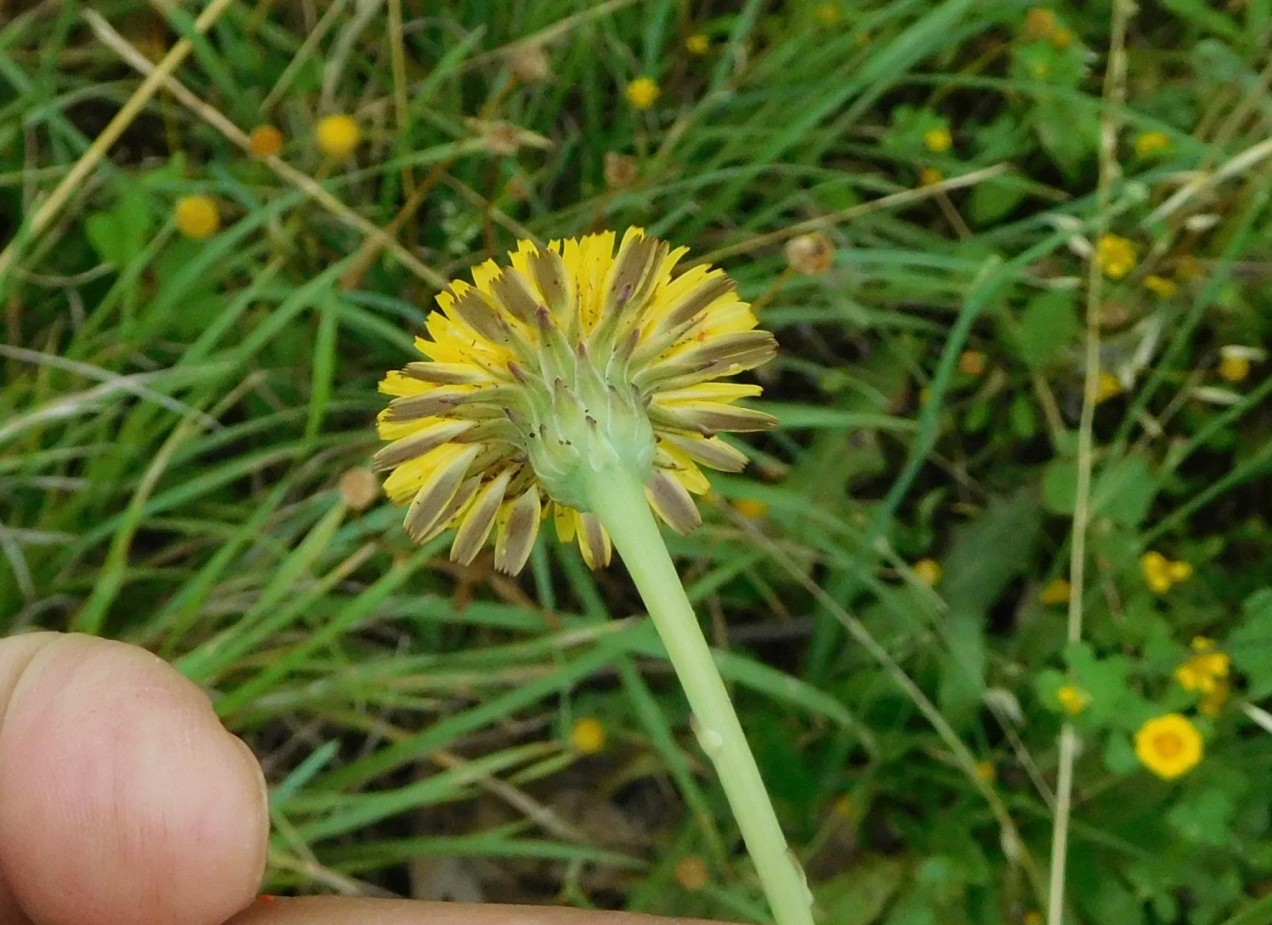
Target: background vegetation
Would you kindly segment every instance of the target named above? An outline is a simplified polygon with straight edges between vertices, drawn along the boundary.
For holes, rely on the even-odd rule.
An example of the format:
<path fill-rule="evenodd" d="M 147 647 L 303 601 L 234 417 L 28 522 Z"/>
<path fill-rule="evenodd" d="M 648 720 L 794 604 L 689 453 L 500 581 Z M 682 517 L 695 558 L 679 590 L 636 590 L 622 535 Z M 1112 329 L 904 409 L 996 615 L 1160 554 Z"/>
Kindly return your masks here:
<path fill-rule="evenodd" d="M 1272 2 L 1144 1 L 1124 25 L 1107 4 L 946 1 L 699 3 L 653 0 L 419 3 L 409 0 L 220 2 L 204 35 L 191 2 L 0 3 L 0 377 L 0 628 L 62 628 L 125 638 L 162 654 L 211 692 L 226 724 L 252 742 L 272 784 L 271 888 L 542 901 L 764 921 L 766 913 L 657 641 L 620 566 L 593 575 L 573 548 L 542 539 L 521 581 L 446 562 L 447 539 L 414 549 L 367 473 L 382 371 L 401 366 L 441 284 L 525 236 L 542 240 L 637 223 L 727 268 L 783 348 L 759 377 L 781 430 L 747 442 L 748 472 L 716 479 L 696 535 L 670 539 L 828 923 L 1042 922 L 1055 819 L 1068 834 L 1068 922 L 1272 923 L 1272 716 L 1272 604 L 1269 239 Z M 1205 740 L 1201 762 L 1170 782 L 1151 773 L 1133 738 L 1146 719 L 1180 712 Z M 320 118 L 348 113 L 361 134 L 348 157 L 316 134 Z M 171 86 L 143 99 L 140 74 L 192 42 Z M 41 220 L 35 212 L 74 163 L 96 164 Z M 123 106 L 135 113 L 100 163 L 91 146 Z M 1073 761 L 1072 805 L 1057 799 L 1057 772 Z M 279 155 L 258 132 L 267 123 L 282 131 Z"/>

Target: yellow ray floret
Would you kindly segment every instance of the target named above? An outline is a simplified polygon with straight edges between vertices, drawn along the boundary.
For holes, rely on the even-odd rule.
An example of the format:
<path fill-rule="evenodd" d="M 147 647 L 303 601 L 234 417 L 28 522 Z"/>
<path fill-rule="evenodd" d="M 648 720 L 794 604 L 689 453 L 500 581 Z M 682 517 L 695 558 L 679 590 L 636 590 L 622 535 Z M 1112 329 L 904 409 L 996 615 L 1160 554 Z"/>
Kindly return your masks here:
<path fill-rule="evenodd" d="M 456 280 L 441 294 L 416 347 L 424 358 L 386 375 L 379 388 L 392 399 L 377 420 L 381 438 L 391 442 L 376 455 L 375 469 L 389 473 L 384 488 L 394 502 L 409 506 L 404 526 L 417 542 L 426 542 L 451 527 L 457 528 L 450 556 L 466 564 L 493 538 L 496 568 L 513 574 L 523 568 L 543 519 L 552 518 L 560 539 L 577 543 L 587 564 L 596 568 L 611 561 L 611 541 L 580 487 L 579 466 L 616 461 L 643 480 L 651 508 L 673 529 L 687 533 L 701 520 L 692 498 L 710 487 L 702 467 L 739 472 L 747 457 L 717 435 L 724 432 L 765 430 L 776 422 L 770 416 L 734 404 L 761 392 L 757 385 L 714 381 L 757 366 L 774 356 L 776 345 L 722 271 L 699 265 L 676 273 L 685 253 L 632 227 L 619 238 L 613 231 L 541 245 L 521 240 L 503 264 L 488 260 L 473 268 L 470 282 Z"/>

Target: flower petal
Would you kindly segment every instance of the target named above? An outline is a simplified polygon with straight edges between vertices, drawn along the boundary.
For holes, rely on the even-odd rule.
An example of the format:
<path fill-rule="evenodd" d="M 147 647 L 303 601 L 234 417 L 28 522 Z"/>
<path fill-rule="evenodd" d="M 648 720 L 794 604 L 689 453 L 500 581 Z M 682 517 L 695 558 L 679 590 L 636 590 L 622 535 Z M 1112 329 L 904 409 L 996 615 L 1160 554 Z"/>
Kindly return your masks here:
<path fill-rule="evenodd" d="M 538 487 L 533 485 L 507 507 L 509 515 L 498 523 L 495 550 L 495 566 L 498 571 L 514 575 L 522 570 L 533 547 L 540 524 L 541 502 Z"/>
<path fill-rule="evenodd" d="M 578 544 L 585 562 L 591 568 L 605 567 L 610 563 L 612 556 L 612 544 L 608 533 L 597 517 L 592 513 L 577 514 L 578 526 Z"/>
<path fill-rule="evenodd" d="M 513 469 L 505 468 L 502 472 L 480 489 L 468 511 L 461 522 L 453 542 L 450 555 L 453 560 L 465 565 L 471 563 L 484 544 L 494 524 L 512 474 Z"/>
<path fill-rule="evenodd" d="M 406 530 L 417 543 L 422 543 L 446 526 L 439 518 L 455 495 L 466 475 L 469 467 L 482 448 L 475 445 L 466 446 L 449 444 L 440 448 L 431 455 L 437 457 L 436 466 L 416 494 L 408 510 L 404 524 Z"/>
<path fill-rule="evenodd" d="M 664 432 L 659 434 L 661 440 L 696 462 L 716 470 L 728 472 L 738 472 L 744 469 L 748 461 L 747 456 L 718 437 L 710 437 Z"/>
<path fill-rule="evenodd" d="M 682 483 L 670 471 L 658 468 L 646 483 L 646 496 L 656 514 L 674 530 L 679 533 L 686 534 L 697 528 L 701 523 L 701 516 L 691 496 Z"/>
<path fill-rule="evenodd" d="M 373 471 L 380 472 L 392 469 L 411 459 L 422 456 L 439 446 L 452 440 L 475 426 L 473 422 L 436 419 L 434 423 L 410 435 L 397 440 L 379 450 L 373 458 Z"/>

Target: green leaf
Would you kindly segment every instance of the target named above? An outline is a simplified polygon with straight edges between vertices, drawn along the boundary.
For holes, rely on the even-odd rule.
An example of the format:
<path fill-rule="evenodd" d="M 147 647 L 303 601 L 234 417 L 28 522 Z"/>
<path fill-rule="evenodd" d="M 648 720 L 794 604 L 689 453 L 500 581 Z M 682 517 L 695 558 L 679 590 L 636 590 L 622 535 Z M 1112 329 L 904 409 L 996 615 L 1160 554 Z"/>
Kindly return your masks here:
<path fill-rule="evenodd" d="M 93 213 L 85 221 L 86 233 L 94 249 L 103 260 L 119 267 L 127 264 L 140 255 L 151 230 L 151 218 L 147 197 L 138 184 L 127 184 L 124 188 L 117 203 L 110 211 Z"/>
<path fill-rule="evenodd" d="M 1126 456 L 1111 460 L 1094 474 L 1090 500 L 1090 514 L 1107 517 L 1120 525 L 1135 526 L 1143 521 L 1157 492 L 1157 484 L 1147 463 L 1141 456 Z M 1070 515 L 1076 502 L 1077 463 L 1069 459 L 1054 459 L 1044 469 L 1042 479 L 1043 503 L 1050 512 Z"/>
<path fill-rule="evenodd" d="M 1075 294 L 1067 291 L 1053 290 L 1034 297 L 1026 307 L 1020 319 L 1018 334 L 1018 351 L 1022 359 L 1032 367 L 1039 367 L 1061 354 L 1077 337 L 1080 331 Z"/>
<path fill-rule="evenodd" d="M 1248 696 L 1252 699 L 1259 699 L 1272 693 L 1272 588 L 1263 588 L 1246 599 L 1243 605 L 1244 619 L 1240 626 L 1227 639 L 1227 648 L 1240 672 L 1246 676 L 1249 686 Z"/>
<path fill-rule="evenodd" d="M 972 224 L 981 227 L 995 223 L 1012 212 L 1027 195 L 1028 187 L 1022 180 L 1009 177 L 992 178 L 976 186 L 968 198 L 967 209 Z"/>
<path fill-rule="evenodd" d="M 900 858 L 875 855 L 869 855 L 853 862 L 851 869 L 824 882 L 815 888 L 816 906 L 824 912 L 824 920 L 842 925 L 870 925 L 878 920 L 906 878 L 909 865 Z"/>

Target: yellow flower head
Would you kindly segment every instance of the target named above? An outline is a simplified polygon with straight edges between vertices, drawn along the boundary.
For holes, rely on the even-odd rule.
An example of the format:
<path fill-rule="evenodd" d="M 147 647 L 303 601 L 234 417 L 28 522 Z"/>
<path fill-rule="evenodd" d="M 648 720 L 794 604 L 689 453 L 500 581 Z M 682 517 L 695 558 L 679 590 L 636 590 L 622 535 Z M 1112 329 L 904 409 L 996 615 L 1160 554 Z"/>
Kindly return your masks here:
<path fill-rule="evenodd" d="M 221 222 L 219 210 L 215 200 L 207 196 L 197 194 L 179 198 L 175 206 L 175 221 L 178 231 L 184 236 L 195 239 L 207 239 L 219 230 Z"/>
<path fill-rule="evenodd" d="M 762 519 L 766 514 L 768 509 L 768 505 L 762 501 L 754 499 L 747 499 L 743 498 L 734 502 L 734 508 L 740 515 L 749 519 Z"/>
<path fill-rule="evenodd" d="M 818 6 L 814 12 L 816 18 L 822 25 L 833 26 L 841 21 L 843 14 L 841 8 L 837 3 L 823 3 Z"/>
<path fill-rule="evenodd" d="M 958 370 L 963 374 L 974 377 L 978 377 L 984 374 L 988 365 L 987 357 L 983 352 L 975 350 L 965 350 L 960 356 L 958 363 Z"/>
<path fill-rule="evenodd" d="M 1174 582 L 1171 573 L 1169 560 L 1158 551 L 1149 551 L 1142 555 L 1140 561 L 1142 570 L 1149 588 L 1156 593 L 1161 594 L 1169 591 Z"/>
<path fill-rule="evenodd" d="M 1147 721 L 1137 732 L 1135 738 L 1135 752 L 1142 764 L 1156 775 L 1167 780 L 1174 779 L 1188 772 L 1202 760 L 1204 750 L 1201 735 L 1193 723 L 1181 714 L 1171 713 Z"/>
<path fill-rule="evenodd" d="M 585 717 L 578 720 L 573 724 L 570 734 L 570 740 L 575 749 L 585 755 L 591 755 L 600 752 L 605 746 L 607 738 L 606 731 L 600 720 L 594 717 Z"/>
<path fill-rule="evenodd" d="M 975 763 L 975 773 L 977 778 L 981 781 L 987 784 L 992 784 L 996 782 L 997 778 L 997 769 L 994 763 L 989 760 L 981 760 Z"/>
<path fill-rule="evenodd" d="M 929 186 L 940 182 L 945 178 L 943 172 L 938 168 L 928 166 L 921 168 L 918 175 L 919 181 L 921 186 Z"/>
<path fill-rule="evenodd" d="M 1219 376 L 1227 382 L 1234 385 L 1241 383 L 1249 376 L 1253 360 L 1259 356 L 1259 350 L 1237 345 L 1226 345 L 1219 349 L 1220 359 L 1218 370 Z"/>
<path fill-rule="evenodd" d="M 948 128 L 941 127 L 927 130 L 923 136 L 924 145 L 930 152 L 941 153 L 948 151 L 952 145 L 952 135 Z"/>
<path fill-rule="evenodd" d="M 283 150 L 284 138 L 281 131 L 273 125 L 263 124 L 253 129 L 249 136 L 249 145 L 253 154 L 259 157 L 268 157 L 278 155 Z"/>
<path fill-rule="evenodd" d="M 914 563 L 913 571 L 917 579 L 922 583 L 930 587 L 935 586 L 940 580 L 943 574 L 942 566 L 935 559 L 925 558 Z"/>
<path fill-rule="evenodd" d="M 1149 275 L 1144 278 L 1143 283 L 1145 288 L 1162 298 L 1170 298 L 1177 294 L 1179 285 L 1169 278 L 1158 275 Z"/>
<path fill-rule="evenodd" d="M 626 88 L 626 96 L 630 104 L 637 109 L 646 110 L 651 108 L 661 94 L 661 89 L 656 81 L 646 76 L 641 76 L 631 81 Z"/>
<path fill-rule="evenodd" d="M 674 877 L 681 887 L 691 892 L 700 890 L 710 882 L 710 871 L 704 860 L 696 855 L 687 855 L 679 860 L 675 866 Z"/>
<path fill-rule="evenodd" d="M 318 124 L 316 130 L 317 145 L 324 155 L 337 160 L 347 159 L 353 154 L 361 140 L 361 130 L 357 122 L 350 116 L 340 114 L 324 117 Z"/>
<path fill-rule="evenodd" d="M 1097 404 L 1102 403 L 1118 396 L 1124 391 L 1121 381 L 1115 374 L 1108 372 L 1101 372 L 1097 381 L 1097 392 L 1095 400 Z"/>
<path fill-rule="evenodd" d="M 1216 681 L 1212 689 L 1204 693 L 1198 705 L 1199 710 L 1203 715 L 1214 717 L 1219 715 L 1230 696 L 1230 688 L 1228 683 L 1225 679 Z"/>
<path fill-rule="evenodd" d="M 696 33 L 689 36 L 685 41 L 685 48 L 691 54 L 697 56 L 704 56 L 709 52 L 711 45 L 710 39 L 706 34 L 700 33 Z"/>
<path fill-rule="evenodd" d="M 1139 158 L 1146 159 L 1154 157 L 1169 150 L 1171 146 L 1171 141 L 1168 135 L 1160 131 L 1147 131 L 1137 135 L 1134 141 L 1134 151 Z"/>
<path fill-rule="evenodd" d="M 473 283 L 455 281 L 441 294 L 417 348 L 427 359 L 386 375 L 380 390 L 395 397 L 377 419 L 381 438 L 393 441 L 375 456 L 375 469 L 391 472 L 384 486 L 393 502 L 409 505 L 404 528 L 420 544 L 457 525 L 451 558 L 470 563 L 493 532 L 496 569 L 514 575 L 524 566 L 543 518 L 551 518 L 562 541 L 576 539 L 589 566 L 608 564 L 612 541 L 592 509 L 585 473 L 619 464 L 645 485 L 647 499 L 659 517 L 682 534 L 699 526 L 700 516 L 691 495 L 704 493 L 710 485 L 699 466 L 740 472 L 747 458 L 716 435 L 724 431 L 764 431 L 777 423 L 770 415 L 733 406 L 736 400 L 759 394 L 759 386 L 711 381 L 762 365 L 775 354 L 776 345 L 722 271 L 699 265 L 677 274 L 674 268 L 686 252 L 633 228 L 625 232 L 616 252 L 614 231 L 551 243 L 546 248 L 523 240 L 503 267 L 492 260 L 473 268 Z"/>
<path fill-rule="evenodd" d="M 1039 593 L 1039 601 L 1045 605 L 1064 605 L 1069 603 L 1072 591 L 1070 582 L 1066 578 L 1058 577 L 1047 583 Z"/>
<path fill-rule="evenodd" d="M 1025 37 L 1031 40 L 1049 37 L 1057 25 L 1057 17 L 1053 11 L 1045 7 L 1033 7 L 1027 11 L 1025 22 Z"/>
<path fill-rule="evenodd" d="M 1210 694 L 1222 686 L 1226 687 L 1231 665 L 1231 660 L 1228 654 L 1219 650 L 1213 640 L 1199 636 L 1192 640 L 1193 655 L 1175 671 L 1175 678 L 1186 690 Z"/>
<path fill-rule="evenodd" d="M 1131 272 L 1137 262 L 1137 250 L 1134 242 L 1124 237 L 1112 234 L 1103 234 L 1097 242 L 1095 253 L 1097 264 L 1103 273 L 1111 279 L 1121 279 Z"/>
<path fill-rule="evenodd" d="M 1057 693 L 1058 699 L 1062 708 L 1071 716 L 1076 716 L 1082 713 L 1090 703 L 1090 695 L 1079 686 L 1068 684 L 1061 687 Z"/>

